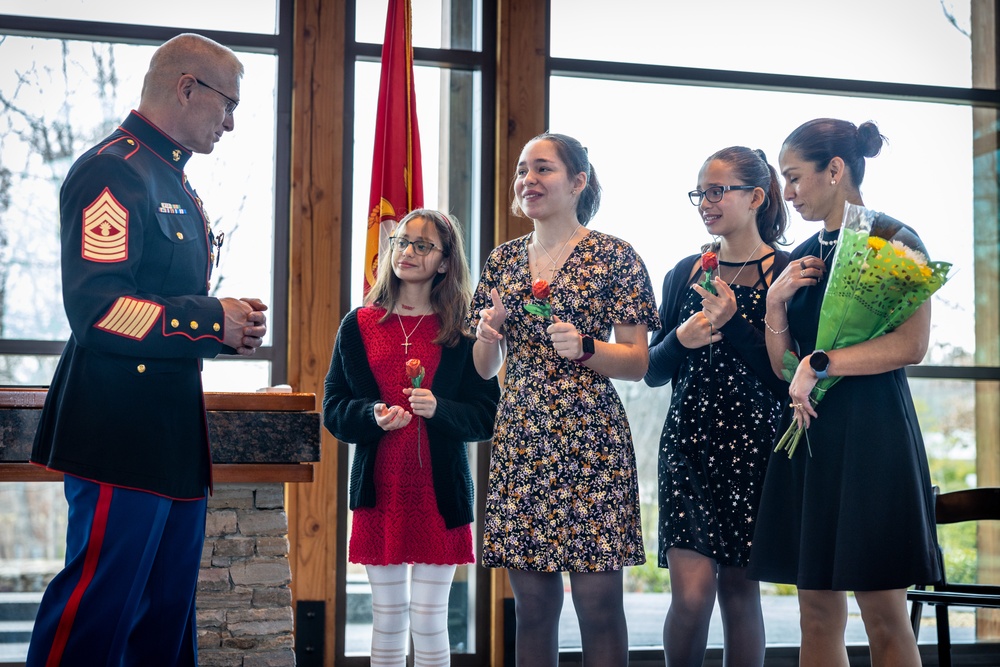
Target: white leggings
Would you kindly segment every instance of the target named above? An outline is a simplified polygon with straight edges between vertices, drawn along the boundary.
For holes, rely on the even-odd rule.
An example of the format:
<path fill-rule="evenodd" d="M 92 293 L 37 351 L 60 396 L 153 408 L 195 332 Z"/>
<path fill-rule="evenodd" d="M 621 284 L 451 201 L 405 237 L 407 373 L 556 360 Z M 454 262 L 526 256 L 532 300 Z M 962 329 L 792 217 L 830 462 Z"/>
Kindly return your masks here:
<path fill-rule="evenodd" d="M 450 663 L 450 648 L 447 623 L 448 600 L 452 580 L 456 569 L 455 565 L 413 564 L 412 569 L 412 586 L 408 586 L 407 577 L 409 566 L 405 564 L 385 566 L 366 566 L 372 593 L 373 625 L 371 652 L 371 667 L 404 667 L 408 633 L 412 634 L 414 650 L 414 667 L 447 667 Z"/>

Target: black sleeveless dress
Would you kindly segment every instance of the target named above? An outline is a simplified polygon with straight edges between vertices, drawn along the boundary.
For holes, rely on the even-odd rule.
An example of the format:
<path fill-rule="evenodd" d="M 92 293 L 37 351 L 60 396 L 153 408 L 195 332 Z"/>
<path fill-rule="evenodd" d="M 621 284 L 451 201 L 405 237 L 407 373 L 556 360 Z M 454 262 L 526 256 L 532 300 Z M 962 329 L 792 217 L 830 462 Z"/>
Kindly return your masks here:
<path fill-rule="evenodd" d="M 661 437 L 658 468 L 659 486 L 659 567 L 667 567 L 667 549 L 675 547 L 693 550 L 729 567 L 748 565 L 754 524 L 768 459 L 784 399 L 769 388 L 748 364 L 740 347 L 724 334 L 722 342 L 689 351 L 673 382 L 671 403 Z M 765 261 L 773 256 L 773 252 L 746 264 L 722 264 L 757 272 L 757 282 L 751 286 L 731 284 L 738 305 L 734 318 L 743 318 L 758 331 L 762 331 L 768 275 L 774 267 L 762 268 Z M 663 325 L 676 327 L 701 309 L 701 297 L 689 285 L 702 279 L 700 271 L 685 285 L 677 320 Z M 688 270 L 682 264 L 675 271 Z"/>
<path fill-rule="evenodd" d="M 805 590 L 891 590 L 934 581 L 938 569 L 933 496 L 925 450 L 904 369 L 874 375 L 845 377 L 829 390 L 817 408 L 818 417 L 808 431 L 809 448 L 804 438 L 791 460 L 782 452 L 771 455 L 753 541 L 749 577 L 763 581 L 794 584 Z M 786 306 L 791 333 L 803 356 L 814 350 L 825 281 L 799 290 Z M 813 236 L 792 252 L 792 262 L 807 255 L 822 257 L 818 236 Z M 792 410 L 786 406 L 778 433 L 783 433 L 791 421 Z M 903 226 L 903 234 L 915 234 Z M 833 257 L 827 258 L 828 271 Z"/>

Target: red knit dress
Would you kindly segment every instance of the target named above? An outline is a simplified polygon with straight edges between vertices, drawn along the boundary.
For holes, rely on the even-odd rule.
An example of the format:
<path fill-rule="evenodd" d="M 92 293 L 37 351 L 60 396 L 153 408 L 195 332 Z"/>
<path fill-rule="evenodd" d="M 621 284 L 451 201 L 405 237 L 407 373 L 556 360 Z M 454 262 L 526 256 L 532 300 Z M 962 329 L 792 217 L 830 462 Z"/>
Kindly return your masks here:
<path fill-rule="evenodd" d="M 470 524 L 448 530 L 437 506 L 433 483 L 427 427 L 423 419 L 415 415 L 406 428 L 386 432 L 379 442 L 375 467 L 376 507 L 355 509 L 349 545 L 349 561 L 369 565 L 390 565 L 406 563 L 445 564 L 462 564 L 475 562 Z M 427 372 L 420 387 L 430 388 L 441 357 L 441 348 L 431 342 L 438 333 L 440 321 L 436 315 L 421 317 L 393 315 L 383 323 L 378 322 L 386 311 L 376 306 L 359 309 L 357 319 L 365 350 L 383 401 L 388 406 L 399 405 L 409 410 L 409 402 L 402 390 L 413 385 L 405 373 L 405 362 L 413 357 L 419 359 Z M 400 320 L 409 338 L 409 352 L 405 349 Z"/>

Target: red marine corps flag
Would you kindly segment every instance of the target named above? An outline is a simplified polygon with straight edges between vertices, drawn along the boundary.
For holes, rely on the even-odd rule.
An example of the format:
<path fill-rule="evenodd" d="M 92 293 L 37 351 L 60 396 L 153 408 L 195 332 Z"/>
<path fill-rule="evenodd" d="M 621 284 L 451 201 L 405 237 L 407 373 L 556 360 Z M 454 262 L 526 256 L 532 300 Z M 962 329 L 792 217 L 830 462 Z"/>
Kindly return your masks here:
<path fill-rule="evenodd" d="M 413 57 L 411 35 L 412 16 L 410 0 L 389 0 L 385 34 L 382 50 L 381 75 L 375 134 L 364 274 L 364 293 L 375 283 L 380 252 L 387 248 L 387 238 L 395 223 L 411 210 L 423 206 L 421 158 L 413 81 Z"/>

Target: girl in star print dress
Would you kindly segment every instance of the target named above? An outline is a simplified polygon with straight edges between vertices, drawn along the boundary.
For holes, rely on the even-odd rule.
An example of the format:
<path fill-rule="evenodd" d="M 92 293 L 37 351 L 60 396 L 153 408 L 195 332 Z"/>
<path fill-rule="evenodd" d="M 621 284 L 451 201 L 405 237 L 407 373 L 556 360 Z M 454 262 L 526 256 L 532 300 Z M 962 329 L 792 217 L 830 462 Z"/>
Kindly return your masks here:
<path fill-rule="evenodd" d="M 449 591 L 457 565 L 473 563 L 473 485 L 465 443 L 490 439 L 500 392 L 496 379 L 482 380 L 472 360 L 472 340 L 465 323 L 471 286 L 459 229 L 445 214 L 420 208 L 407 215 L 396 228 L 364 307 L 351 311 L 341 323 L 325 385 L 324 424 L 339 440 L 356 444 L 349 491 L 353 519 L 348 560 L 365 565 L 371 585 L 373 617 L 372 664 L 403 667 L 411 626 L 415 667 L 449 664 L 450 645 L 447 627 Z M 417 385 L 407 376 L 406 363 L 414 358 L 423 366 L 423 378 Z M 412 563 L 412 586 L 406 583 Z"/>
<path fill-rule="evenodd" d="M 667 666 L 700 666 L 704 660 L 709 624 L 717 596 L 722 610 L 727 665 L 763 665 L 765 641 L 758 582 L 746 578 L 753 529 L 766 466 L 787 386 L 772 372 L 764 338 L 765 293 L 771 281 L 788 263 L 788 254 L 775 248 L 788 222 L 776 171 L 767 163 L 762 152 L 733 146 L 708 157 L 699 174 L 698 188 L 688 194 L 707 229 L 717 240 L 702 250 L 714 253 L 719 262 L 710 282 L 715 294 L 704 288 L 701 253 L 684 258 L 665 277 L 659 314 L 664 326 L 651 340 L 649 368 L 644 381 L 652 387 L 672 383 L 671 402 L 661 438 L 659 457 L 659 567 L 669 567 L 672 596 L 662 633 Z"/>
<path fill-rule="evenodd" d="M 642 261 L 626 242 L 585 227 L 599 206 L 600 188 L 585 148 L 566 135 L 544 134 L 530 141 L 522 151 L 515 174 L 513 211 L 533 220 L 534 232 L 496 247 L 485 264 L 470 315 L 477 323 L 476 366 L 483 377 L 495 377 L 506 356 L 505 390 L 498 413 L 484 523 L 484 565 L 507 568 L 516 606 L 516 660 L 518 665 L 556 665 L 558 658 L 558 623 L 563 600 L 563 572 L 569 572 L 574 603 L 580 623 L 585 664 L 610 667 L 627 664 L 628 641 L 623 602 L 623 567 L 644 563 L 634 452 L 625 412 L 609 378 L 641 380 L 647 365 L 647 330 L 659 328 L 652 287 Z M 536 299 L 531 286 L 540 280 L 548 284 L 549 295 Z M 551 316 L 529 313 L 524 306 L 547 307 Z M 613 330 L 616 342 L 607 342 Z"/>

